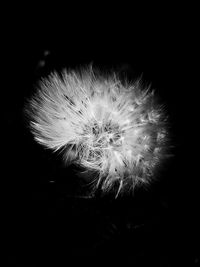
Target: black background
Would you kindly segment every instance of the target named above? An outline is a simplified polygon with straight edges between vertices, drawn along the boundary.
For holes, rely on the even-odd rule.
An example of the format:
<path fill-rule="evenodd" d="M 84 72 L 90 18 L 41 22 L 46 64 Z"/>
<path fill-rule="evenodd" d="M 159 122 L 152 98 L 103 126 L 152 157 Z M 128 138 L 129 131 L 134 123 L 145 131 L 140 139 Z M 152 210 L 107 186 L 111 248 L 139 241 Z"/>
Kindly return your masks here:
<path fill-rule="evenodd" d="M 5 214 L 5 256 L 8 264 L 29 266 L 49 263 L 73 266 L 79 262 L 93 265 L 121 263 L 125 266 L 193 266 L 199 265 L 198 246 L 198 194 L 195 153 L 196 140 L 198 133 L 194 133 L 193 112 L 195 99 L 197 95 L 197 87 L 192 87 L 195 65 L 195 60 L 193 32 L 194 28 L 191 22 L 192 15 L 187 8 L 161 6 L 159 10 L 151 6 L 154 12 L 132 7 L 118 11 L 97 6 L 94 10 L 87 9 L 87 14 L 80 6 L 72 8 L 67 5 L 62 15 L 60 9 L 49 13 L 38 6 L 35 11 L 30 4 L 27 10 L 17 14 L 6 27 L 4 40 L 5 46 L 1 51 L 6 60 L 4 67 L 6 74 L 2 78 L 2 85 L 5 81 L 2 97 L 3 115 L 2 119 L 3 133 L 2 145 L 3 149 L 3 194 Z M 26 100 L 32 93 L 39 78 L 46 75 L 55 69 L 60 70 L 65 67 L 76 68 L 91 63 L 103 70 L 113 68 L 128 74 L 128 78 L 135 79 L 142 74 L 144 82 L 150 83 L 164 103 L 170 119 L 173 157 L 164 168 L 160 179 L 147 190 L 138 189 L 133 196 L 125 196 L 115 199 L 113 195 L 103 196 L 98 195 L 93 198 L 84 198 L 86 188 L 83 182 L 75 175 L 73 167 L 65 168 L 62 164 L 62 157 L 37 145 L 25 125 L 23 109 Z M 62 17 L 61 21 L 55 15 Z"/>

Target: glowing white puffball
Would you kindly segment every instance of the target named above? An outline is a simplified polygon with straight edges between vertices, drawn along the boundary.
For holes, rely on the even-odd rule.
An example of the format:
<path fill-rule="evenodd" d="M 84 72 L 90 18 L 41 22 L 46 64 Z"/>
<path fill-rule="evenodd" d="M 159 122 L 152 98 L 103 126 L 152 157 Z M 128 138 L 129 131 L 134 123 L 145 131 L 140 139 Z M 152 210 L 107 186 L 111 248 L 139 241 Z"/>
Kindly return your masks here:
<path fill-rule="evenodd" d="M 94 178 L 94 189 L 101 188 L 104 193 L 117 187 L 116 196 L 120 192 L 134 190 L 136 185 L 148 184 L 154 176 L 155 171 L 159 164 L 166 155 L 167 131 L 167 118 L 163 111 L 162 106 L 158 105 L 153 91 L 148 88 L 143 88 L 139 80 L 133 83 L 129 83 L 121 80 L 116 73 L 109 75 L 104 75 L 99 73 L 95 73 L 91 68 L 86 68 L 80 71 L 64 70 L 61 75 L 55 72 L 51 74 L 46 78 L 41 80 L 35 95 L 31 98 L 27 106 L 26 111 L 29 116 L 31 130 L 34 136 L 35 140 L 44 146 L 56 151 L 61 149 L 63 151 L 64 159 L 67 163 L 75 162 L 86 169 L 95 173 Z"/>

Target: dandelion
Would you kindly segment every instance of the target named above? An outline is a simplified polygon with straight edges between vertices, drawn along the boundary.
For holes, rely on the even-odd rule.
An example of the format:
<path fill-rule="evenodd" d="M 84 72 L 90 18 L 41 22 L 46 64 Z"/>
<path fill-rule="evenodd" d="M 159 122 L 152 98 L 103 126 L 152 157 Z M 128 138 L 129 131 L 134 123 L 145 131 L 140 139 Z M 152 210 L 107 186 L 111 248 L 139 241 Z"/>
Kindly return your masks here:
<path fill-rule="evenodd" d="M 66 163 L 75 163 L 81 166 L 86 170 L 93 173 L 93 186 L 94 190 L 100 188 L 104 193 L 114 189 L 117 197 L 119 193 L 129 190 L 134 190 L 137 185 L 148 185 L 153 178 L 156 170 L 166 155 L 167 129 L 167 118 L 164 113 L 162 107 L 157 103 L 154 91 L 149 88 L 143 88 L 139 79 L 133 83 L 122 81 L 116 73 L 106 75 L 94 72 L 93 68 L 87 68 L 79 71 L 65 70 L 59 75 L 55 72 L 51 73 L 48 77 L 41 80 L 38 89 L 33 97 L 29 101 L 26 110 L 30 120 L 30 128 L 36 141 L 42 145 L 55 151 L 61 150 L 63 154 L 63 158 Z"/>

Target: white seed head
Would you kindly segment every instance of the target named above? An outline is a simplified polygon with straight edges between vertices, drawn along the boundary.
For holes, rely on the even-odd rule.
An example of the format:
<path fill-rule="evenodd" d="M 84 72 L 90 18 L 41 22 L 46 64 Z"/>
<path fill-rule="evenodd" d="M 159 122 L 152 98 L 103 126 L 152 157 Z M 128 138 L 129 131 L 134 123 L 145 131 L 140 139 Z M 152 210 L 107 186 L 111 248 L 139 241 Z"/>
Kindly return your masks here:
<path fill-rule="evenodd" d="M 166 126 L 167 120 L 161 106 L 157 104 L 153 91 L 148 88 L 143 88 L 139 80 L 133 83 L 123 82 L 116 74 L 106 75 L 97 74 L 90 68 L 79 71 L 70 71 L 64 70 L 61 75 L 55 72 L 51 74 L 46 78 L 41 80 L 39 87 L 34 96 L 30 99 L 27 110 L 30 120 L 30 127 L 36 141 L 44 146 L 56 151 L 62 149 L 65 162 L 75 162 L 86 169 L 95 173 L 94 180 L 94 189 L 101 188 L 103 192 L 107 192 L 117 186 L 117 194 L 128 189 L 134 190 L 136 185 L 148 184 L 152 179 L 156 169 L 159 164 L 165 156 L 167 136 L 168 135 Z"/>

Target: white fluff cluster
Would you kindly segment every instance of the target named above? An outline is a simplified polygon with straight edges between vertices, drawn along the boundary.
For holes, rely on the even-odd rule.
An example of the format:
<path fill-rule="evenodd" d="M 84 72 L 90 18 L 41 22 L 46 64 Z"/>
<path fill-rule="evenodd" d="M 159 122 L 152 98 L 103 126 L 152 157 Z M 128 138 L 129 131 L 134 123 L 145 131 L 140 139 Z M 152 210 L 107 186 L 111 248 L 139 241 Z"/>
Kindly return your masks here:
<path fill-rule="evenodd" d="M 29 114 L 31 130 L 37 142 L 55 151 L 62 149 L 65 161 L 69 163 L 73 161 L 82 166 L 87 170 L 92 171 L 98 175 L 94 175 L 94 189 L 101 188 L 104 193 L 115 188 L 117 193 L 125 191 L 129 189 L 134 189 L 136 185 L 143 184 L 148 184 L 152 178 L 155 170 L 159 163 L 165 155 L 165 150 L 167 137 L 166 124 L 166 118 L 160 106 L 156 104 L 154 92 L 148 89 L 143 89 L 139 81 L 130 84 L 121 80 L 115 73 L 111 75 L 105 75 L 97 74 L 90 68 L 80 71 L 63 71 L 61 75 L 55 72 L 50 75 L 46 78 L 41 80 L 38 90 L 29 102 L 27 113 Z"/>

